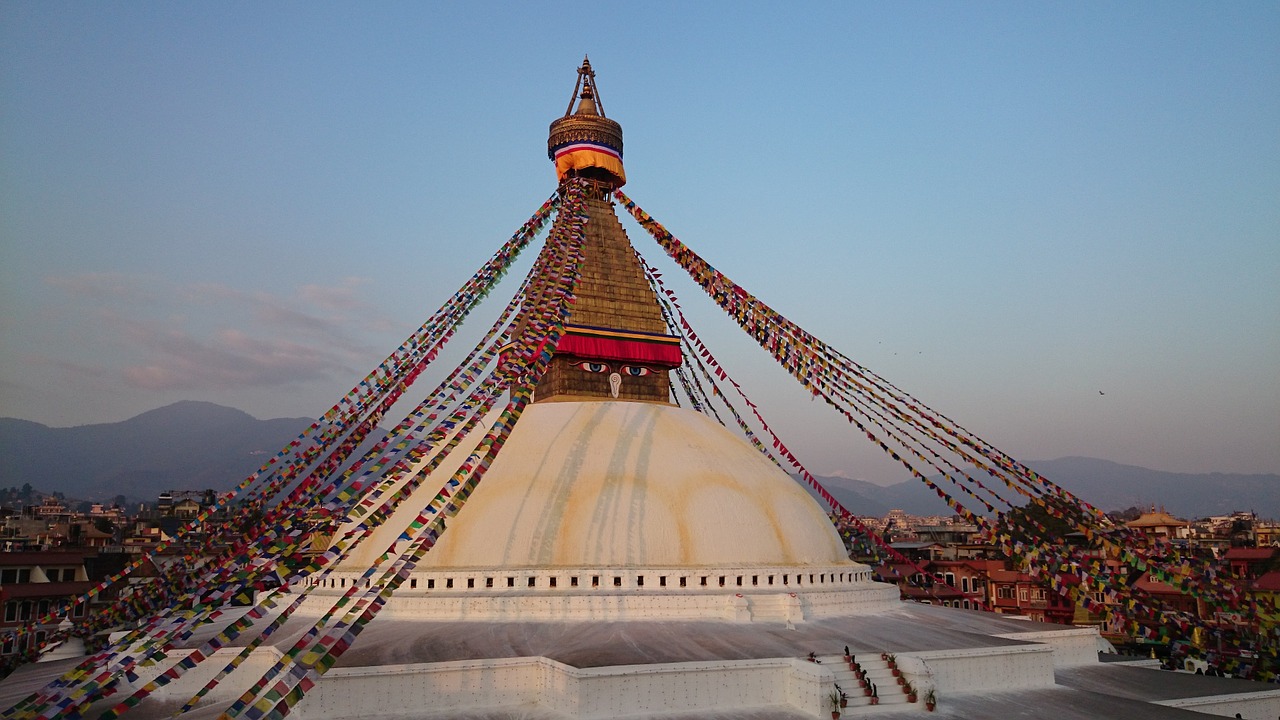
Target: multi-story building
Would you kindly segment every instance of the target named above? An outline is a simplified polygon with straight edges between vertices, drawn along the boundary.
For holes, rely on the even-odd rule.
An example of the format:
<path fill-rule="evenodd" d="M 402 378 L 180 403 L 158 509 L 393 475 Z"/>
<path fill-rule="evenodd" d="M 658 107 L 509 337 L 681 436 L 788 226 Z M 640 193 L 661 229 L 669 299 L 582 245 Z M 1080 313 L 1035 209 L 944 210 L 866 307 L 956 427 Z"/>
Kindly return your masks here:
<path fill-rule="evenodd" d="M 992 610 L 997 613 L 1024 616 L 1036 621 L 1046 621 L 1046 612 L 1048 608 L 1048 590 L 1030 575 L 1019 571 L 1001 569 L 988 572 L 987 590 Z"/>
<path fill-rule="evenodd" d="M 38 623 L 52 613 L 56 613 L 72 599 L 87 592 L 95 583 L 91 581 L 85 563 L 86 556 L 94 553 L 83 551 L 28 551 L 22 552 L 0 553 L 0 655 L 8 656 L 24 652 L 35 644 L 43 643 L 46 632 L 56 626 L 64 618 L 55 618 L 48 622 Z M 34 633 L 23 635 L 20 639 L 5 631 L 38 622 Z M 71 619 L 84 617 L 87 608 L 82 605 L 71 610 Z"/>

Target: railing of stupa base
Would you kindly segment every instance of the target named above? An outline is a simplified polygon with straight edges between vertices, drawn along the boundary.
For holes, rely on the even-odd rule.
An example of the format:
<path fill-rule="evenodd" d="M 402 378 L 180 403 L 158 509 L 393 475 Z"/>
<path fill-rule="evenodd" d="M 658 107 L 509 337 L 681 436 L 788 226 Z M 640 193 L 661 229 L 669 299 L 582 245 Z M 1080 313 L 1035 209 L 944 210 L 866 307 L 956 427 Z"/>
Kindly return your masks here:
<path fill-rule="evenodd" d="M 674 568 L 626 569 L 605 567 L 573 569 L 567 568 L 514 570 L 507 568 L 447 571 L 414 571 L 404 589 L 421 593 L 465 591 L 489 591 L 501 593 L 526 590 L 573 593 L 601 592 L 606 593 L 621 589 L 660 592 L 689 590 L 694 591 L 753 588 L 798 589 L 858 585 L 872 582 L 870 570 L 853 570 L 837 566 L 804 568 L 777 566 L 704 569 Z M 369 580 L 353 573 L 334 572 L 325 577 L 304 578 L 297 583 L 302 586 L 342 590 L 362 582 L 368 587 Z"/>
<path fill-rule="evenodd" d="M 1144 549 L 1125 528 L 1114 525 L 1102 512 L 1077 498 L 808 333 L 714 269 L 618 190 L 613 194 L 682 269 L 816 399 L 821 398 L 913 476 L 928 485 L 954 512 L 985 531 L 990 541 L 1070 600 L 1108 617 L 1124 607 L 1132 630 L 1140 635 L 1152 632 L 1137 620 L 1169 618 L 1162 602 L 1129 582 L 1130 572 L 1146 572 L 1199 598 L 1219 612 L 1240 608 L 1241 596 L 1237 587 L 1221 579 L 1205 559 L 1182 555 L 1172 548 Z M 1016 506 L 978 479 L 984 474 L 1053 517 L 1063 521 L 1122 560 L 1125 567 L 1116 572 L 1082 549 L 1061 542 L 1036 518 L 1019 512 L 1020 527 L 1017 535 L 999 523 Z M 1212 633 L 1213 629 L 1190 615 L 1174 613 L 1183 629 L 1196 625 Z M 777 450 L 794 468 L 800 465 L 791 452 L 779 442 Z M 970 500 L 962 502 L 938 484 L 945 481 Z M 998 512 L 995 522 L 965 504 L 975 502 L 988 512 Z M 1107 602 L 1100 605 L 1089 596 L 1093 591 L 1105 594 Z M 819 491 L 835 509 L 834 497 Z M 963 465 L 974 467 L 976 473 L 960 470 Z"/>

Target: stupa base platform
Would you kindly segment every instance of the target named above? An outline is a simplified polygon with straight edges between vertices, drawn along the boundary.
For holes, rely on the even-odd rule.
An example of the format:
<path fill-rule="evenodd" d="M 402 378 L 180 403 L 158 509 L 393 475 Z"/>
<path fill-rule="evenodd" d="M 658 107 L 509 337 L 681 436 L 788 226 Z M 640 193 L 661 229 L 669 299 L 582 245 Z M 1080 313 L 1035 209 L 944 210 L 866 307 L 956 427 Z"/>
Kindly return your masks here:
<path fill-rule="evenodd" d="M 841 654 L 846 645 L 866 668 L 876 666 L 882 652 L 894 653 L 905 678 L 918 688 L 934 687 L 939 700 L 933 718 L 1061 718 L 1065 720 L 1191 718 L 1219 715 L 1274 716 L 1280 713 L 1280 693 L 1258 683 L 1099 663 L 1095 630 L 1013 620 L 986 613 L 900 602 L 891 610 L 793 624 L 720 621 L 517 622 L 408 620 L 379 616 L 293 711 L 299 719 L 360 717 L 364 720 L 508 720 L 744 718 L 829 718 L 828 697 L 837 681 L 851 697 L 844 718 L 926 715 L 924 702 L 909 703 L 894 680 L 872 671 L 882 703 L 873 707 L 848 676 Z M 314 620 L 301 618 L 283 627 L 274 646 L 260 648 L 188 717 L 213 718 L 270 667 Z M 169 716 L 237 653 L 237 648 L 224 648 L 211 660 L 156 693 L 126 716 L 145 720 Z M 26 666 L 0 685 L 0 702 L 12 702 L 74 665 L 74 660 Z M 188 653 L 179 649 L 158 665 L 138 669 L 140 686 Z M 90 717 L 114 703 L 104 700 L 84 715 Z M 192 639 L 192 647 L 217 629 L 211 626 Z M 122 687 L 112 700 L 117 703 L 137 686 Z M 814 652 L 822 662 L 806 660 Z"/>

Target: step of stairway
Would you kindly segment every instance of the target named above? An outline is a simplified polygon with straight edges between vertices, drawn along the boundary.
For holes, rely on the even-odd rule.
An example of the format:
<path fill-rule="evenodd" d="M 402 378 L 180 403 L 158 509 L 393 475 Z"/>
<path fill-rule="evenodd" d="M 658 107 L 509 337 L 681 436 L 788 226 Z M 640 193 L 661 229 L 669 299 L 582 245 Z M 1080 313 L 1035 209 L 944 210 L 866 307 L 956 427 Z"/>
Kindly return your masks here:
<path fill-rule="evenodd" d="M 816 656 L 816 661 L 825 666 L 832 674 L 834 684 L 846 693 L 847 705 L 842 711 L 841 718 L 873 715 L 888 712 L 926 712 L 923 702 L 911 703 L 888 663 L 877 654 L 864 653 L 860 656 L 854 653 L 854 659 L 869 683 L 875 684 L 879 695 L 877 704 L 873 705 L 857 675 L 843 655 L 826 655 Z"/>

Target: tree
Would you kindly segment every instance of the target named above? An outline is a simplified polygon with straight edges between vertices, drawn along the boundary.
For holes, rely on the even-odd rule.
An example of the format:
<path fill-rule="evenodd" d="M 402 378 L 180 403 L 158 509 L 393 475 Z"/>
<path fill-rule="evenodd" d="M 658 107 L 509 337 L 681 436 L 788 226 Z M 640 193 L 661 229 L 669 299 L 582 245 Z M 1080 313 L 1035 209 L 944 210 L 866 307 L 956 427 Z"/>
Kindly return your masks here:
<path fill-rule="evenodd" d="M 1024 506 L 1014 508 L 1001 516 L 998 522 L 1000 528 L 1009 532 L 1014 539 L 1030 544 L 1037 545 L 1045 541 L 1053 542 L 1060 541 L 1070 533 L 1075 532 L 1076 528 L 1065 520 L 1049 514 L 1041 504 L 1029 503 Z M 1046 528 L 1044 532 L 1038 529 L 1037 525 Z"/>
<path fill-rule="evenodd" d="M 1124 510 L 1114 511 L 1106 514 L 1114 521 L 1122 523 L 1138 519 L 1143 514 L 1143 510 L 1136 506 L 1132 506 Z"/>

